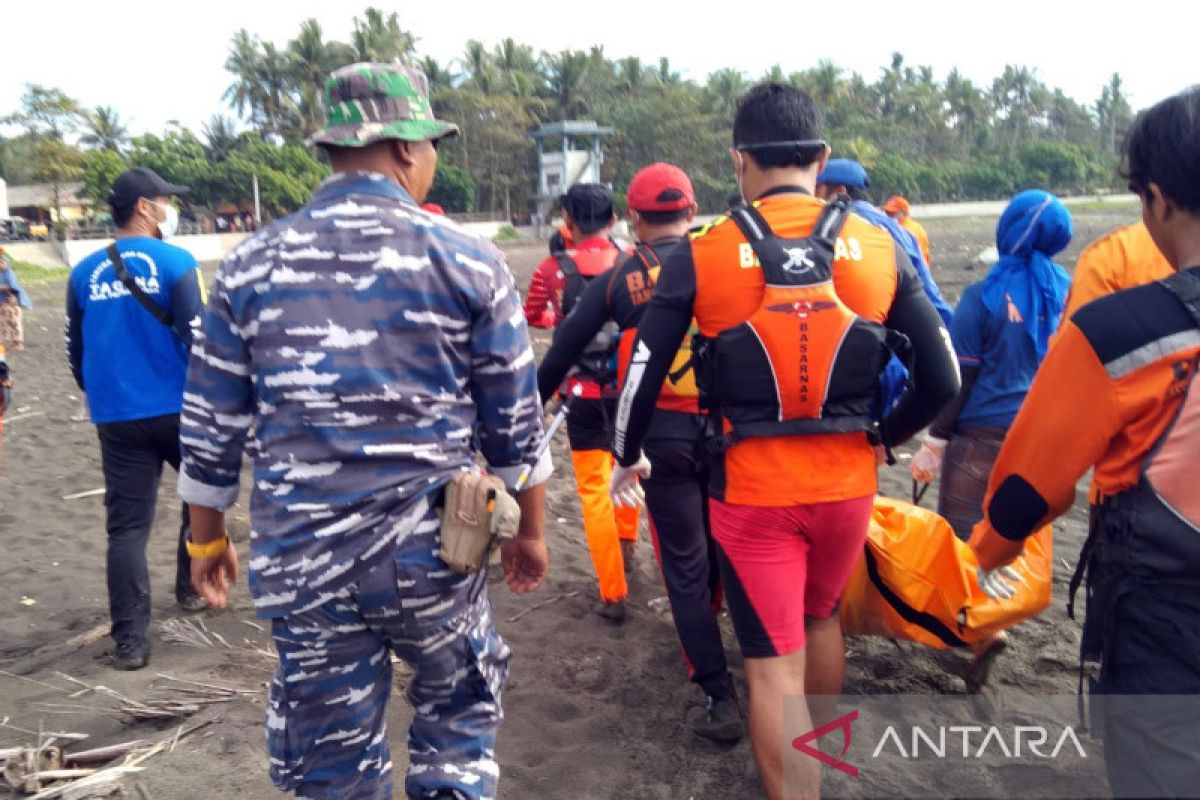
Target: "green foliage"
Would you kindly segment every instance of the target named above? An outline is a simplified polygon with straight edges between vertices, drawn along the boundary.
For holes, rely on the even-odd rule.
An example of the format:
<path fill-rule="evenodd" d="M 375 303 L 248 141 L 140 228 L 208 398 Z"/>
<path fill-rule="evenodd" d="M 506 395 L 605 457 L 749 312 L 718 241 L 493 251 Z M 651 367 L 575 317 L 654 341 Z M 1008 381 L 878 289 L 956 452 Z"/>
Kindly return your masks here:
<path fill-rule="evenodd" d="M 433 185 L 426 200 L 441 206 L 449 213 L 469 213 L 475 210 L 475 202 L 476 187 L 474 182 L 465 170 L 450 164 L 440 164 L 437 169 Z"/>
<path fill-rule="evenodd" d="M 34 149 L 36 138 L 27 132 L 11 138 L 0 137 L 0 176 L 10 185 L 25 185 L 34 182 Z"/>
<path fill-rule="evenodd" d="M 302 206 L 309 198 L 316 185 L 329 174 L 328 168 L 315 159 L 308 149 L 297 143 L 273 144 L 254 137 L 239 137 L 220 160 L 213 161 L 207 148 L 187 129 L 173 129 L 161 138 L 151 134 L 133 139 L 129 159 L 134 166 L 149 166 L 169 181 L 189 186 L 191 190 L 186 202 L 214 209 L 229 202 L 241 207 L 253 197 L 253 175 L 258 175 L 261 205 L 268 216 L 282 216 Z"/>
<path fill-rule="evenodd" d="M 25 286 L 63 282 L 69 275 L 69 270 L 59 267 L 46 267 L 10 258 L 10 263 L 20 282 Z"/>
<path fill-rule="evenodd" d="M 105 149 L 98 149 L 86 153 L 83 158 L 83 196 L 91 200 L 94 208 L 104 208 L 113 182 L 129 166 L 118 153 Z"/>
<path fill-rule="evenodd" d="M 63 185 L 82 176 L 82 155 L 77 148 L 67 142 L 65 137 L 78 129 L 85 117 L 79 104 L 60 90 L 28 83 L 21 102 L 21 111 L 8 117 L 6 121 L 24 126 L 32 143 L 31 176 L 34 180 L 50 184 L 54 217 L 59 218 Z"/>
<path fill-rule="evenodd" d="M 20 111 L 3 120 L 26 128 L 22 136 L 0 140 L 0 175 L 15 183 L 46 181 L 56 185 L 83 177 L 88 196 L 98 200 L 122 153 L 130 164 L 150 166 L 170 180 L 193 187 L 188 202 L 212 208 L 228 203 L 247 207 L 256 174 L 263 206 L 271 217 L 289 213 L 304 203 L 328 170 L 302 141 L 322 126 L 321 94 L 324 80 L 332 70 L 359 59 L 420 62 L 428 75 L 435 114 L 458 123 L 463 134 L 442 144 L 431 200 L 459 213 L 477 210 L 527 213 L 535 203 L 536 150 L 527 133 L 545 122 L 587 118 L 615 129 L 604 141 L 603 177 L 620 193 L 638 169 L 656 160 L 675 162 L 689 172 L 703 212 L 722 210 L 735 187 L 728 152 L 737 99 L 759 79 L 787 81 L 809 92 L 822 109 L 824 134 L 837 155 L 856 157 L 871 171 L 874 200 L 899 192 L 917 203 L 1003 197 L 1030 186 L 1077 194 L 1119 187 L 1115 168 L 1119 144 L 1133 116 L 1120 75 L 1110 76 L 1093 104 L 1082 104 L 1042 82 L 1034 68 L 1011 63 L 993 81 L 979 86 L 953 70 L 940 81 L 929 67 L 910 64 L 896 52 L 872 79 L 823 60 L 789 75 L 778 64 L 757 78 L 734 68 L 719 69 L 702 82 L 685 79 L 669 60 L 656 55 L 608 59 L 602 46 L 550 53 L 507 39 L 493 46 L 481 41 L 465 41 L 460 58 L 443 63 L 417 52 L 418 37 L 401 26 L 399 15 L 373 7 L 354 17 L 350 42 L 329 40 L 315 19 L 301 21 L 292 40 L 277 45 L 243 28 L 232 37 L 224 66 L 231 76 L 224 98 L 237 118 L 214 115 L 196 135 L 178 126 L 130 140 L 116 111 L 105 106 L 88 112 L 57 89 L 29 84 Z M 85 156 L 73 143 L 76 139 L 90 150 Z"/>
<path fill-rule="evenodd" d="M 522 237 L 515 227 L 510 224 L 506 223 L 499 228 L 497 233 L 493 238 L 494 242 L 501 243 L 521 241 Z"/>

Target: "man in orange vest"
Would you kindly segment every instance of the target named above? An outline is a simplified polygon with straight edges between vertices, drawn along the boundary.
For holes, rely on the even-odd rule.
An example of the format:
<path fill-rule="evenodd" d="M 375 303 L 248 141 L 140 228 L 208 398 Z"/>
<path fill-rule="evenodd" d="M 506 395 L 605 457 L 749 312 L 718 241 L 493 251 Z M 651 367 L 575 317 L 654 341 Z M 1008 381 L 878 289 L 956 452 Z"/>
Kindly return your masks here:
<path fill-rule="evenodd" d="M 926 426 L 958 390 L 957 372 L 946 332 L 907 256 L 898 251 L 887 232 L 848 212 L 845 199 L 829 205 L 814 197 L 817 176 L 828 159 L 829 147 L 820 137 L 820 115 L 810 96 L 788 84 L 770 82 L 753 87 L 740 101 L 734 122 L 732 158 L 741 194 L 750 202 L 704 228 L 669 254 L 637 335 L 620 401 L 613 451 L 620 466 L 613 475 L 613 496 L 627 500 L 637 479 L 654 476 L 641 448 L 665 378 L 694 317 L 706 355 L 700 361 L 701 395 L 723 427 L 713 441 L 710 518 L 729 607 L 745 660 L 752 745 L 767 793 L 772 800 L 784 797 L 783 697 L 808 694 L 813 700 L 799 712 L 819 724 L 831 720 L 835 703 L 812 696 L 837 696 L 844 676 L 844 647 L 836 607 L 854 566 L 861 556 L 877 484 L 875 443 L 898 445 Z M 914 351 L 914 386 L 876 428 L 868 418 L 886 356 L 881 345 L 885 325 L 905 334 Z M 813 299 L 763 303 L 780 284 L 805 284 Z M 803 797 L 819 794 L 819 762 L 800 764 Z M 816 335 L 829 321 L 852 326 L 854 345 L 840 349 L 838 335 Z M 733 351 L 725 334 L 734 336 L 741 351 Z"/>
<path fill-rule="evenodd" d="M 910 216 L 910 203 L 904 198 L 898 195 L 892 195 L 882 207 L 882 210 L 894 219 L 906 230 L 913 234 L 917 241 L 927 265 L 932 269 L 932 265 L 928 235 L 923 226 Z"/>
<path fill-rule="evenodd" d="M 1145 229 L 1174 272 L 1168 278 L 1104 296 L 1080 308 L 1060 329 L 1006 438 L 989 481 L 984 518 L 975 528 L 970 543 L 979 558 L 981 587 L 994 596 L 1011 596 L 1022 589 L 1004 568 L 1021 555 L 1024 539 L 1068 510 L 1074 502 L 1076 481 L 1094 467 L 1095 494 L 1091 511 L 1091 530 L 1072 583 L 1072 595 L 1087 571 L 1087 606 L 1080 660 L 1100 662 L 1099 678 L 1092 681 L 1092 728 L 1103 733 L 1109 781 L 1116 797 L 1179 797 L 1194 794 L 1200 780 L 1200 612 L 1200 502 L 1195 475 L 1195 455 L 1200 442 L 1200 238 L 1200 87 L 1162 101 L 1137 117 L 1126 141 L 1126 171 L 1131 187 L 1141 198 Z"/>
<path fill-rule="evenodd" d="M 625 619 L 628 588 L 625 565 L 637 540 L 638 509 L 615 508 L 608 493 L 613 461 L 609 448 L 615 404 L 615 375 L 609 374 L 608 363 L 582 364 L 564 383 L 564 394 L 569 403 L 567 425 L 576 482 L 582 510 L 584 531 L 599 583 L 600 602 L 594 610 L 603 617 L 619 624 Z M 531 327 L 554 328 L 571 312 L 592 280 L 610 269 L 624 252 L 608 234 L 616 220 L 612 190 L 600 184 L 576 184 L 563 196 L 562 211 L 569 238 L 575 245 L 544 260 L 533 274 L 524 307 L 527 322 Z"/>

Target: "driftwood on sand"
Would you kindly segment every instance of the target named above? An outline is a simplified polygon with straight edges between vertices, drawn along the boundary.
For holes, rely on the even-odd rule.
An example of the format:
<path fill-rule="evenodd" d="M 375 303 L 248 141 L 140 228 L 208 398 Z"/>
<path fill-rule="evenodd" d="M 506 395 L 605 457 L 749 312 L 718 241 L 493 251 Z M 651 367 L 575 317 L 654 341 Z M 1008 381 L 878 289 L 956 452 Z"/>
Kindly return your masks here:
<path fill-rule="evenodd" d="M 140 739 L 74 753 L 66 753 L 49 738 L 44 739 L 35 747 L 9 748 L 0 750 L 0 758 L 3 762 L 3 778 L 11 789 L 28 796 L 25 800 L 84 800 L 88 798 L 109 797 L 120 790 L 120 778 L 144 770 L 143 763 L 157 754 L 171 751 L 184 738 L 216 721 L 208 720 L 188 727 L 181 726 L 170 735 L 154 743 Z"/>
<path fill-rule="evenodd" d="M 26 675 L 70 653 L 88 646 L 100 640 L 109 634 L 110 624 L 106 622 L 98 625 L 61 643 L 46 645 L 23 657 L 7 667 L 8 671 L 17 675 Z"/>

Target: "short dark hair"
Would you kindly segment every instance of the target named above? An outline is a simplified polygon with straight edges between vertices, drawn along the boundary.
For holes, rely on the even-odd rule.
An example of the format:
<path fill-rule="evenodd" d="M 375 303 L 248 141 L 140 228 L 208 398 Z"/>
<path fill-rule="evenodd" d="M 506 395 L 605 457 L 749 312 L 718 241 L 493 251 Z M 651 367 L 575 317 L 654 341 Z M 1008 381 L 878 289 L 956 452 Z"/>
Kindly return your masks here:
<path fill-rule="evenodd" d="M 1192 214 L 1200 214 L 1200 84 L 1162 101 L 1138 114 L 1126 139 L 1122 174 L 1128 181 L 1130 190 L 1144 197 L 1151 183 L 1157 184 L 1164 195 Z"/>
<path fill-rule="evenodd" d="M 821 139 L 821 114 L 809 93 L 788 84 L 773 81 L 759 84 L 751 88 L 739 101 L 733 125 L 733 146 L 782 141 L 813 140 Z M 796 166 L 807 167 L 822 155 L 819 151 L 782 148 L 770 148 L 745 153 L 762 168 Z"/>
<path fill-rule="evenodd" d="M 647 223 L 653 225 L 664 225 L 686 220 L 690 211 L 690 207 L 671 211 L 637 211 L 640 217 Z"/>
<path fill-rule="evenodd" d="M 856 186 L 851 186 L 847 187 L 843 187 L 846 194 L 853 200 L 870 202 L 869 196 L 865 188 Z"/>
<path fill-rule="evenodd" d="M 571 218 L 576 226 L 583 235 L 588 236 L 598 233 L 608 228 L 611 222 L 611 217 L 607 220 L 600 222 L 590 221 L 586 223 L 580 221 L 572 216 Z"/>
<path fill-rule="evenodd" d="M 110 207 L 113 223 L 119 228 L 125 227 L 132 219 L 137 206 L 136 200 L 134 203 L 121 207 Z"/>

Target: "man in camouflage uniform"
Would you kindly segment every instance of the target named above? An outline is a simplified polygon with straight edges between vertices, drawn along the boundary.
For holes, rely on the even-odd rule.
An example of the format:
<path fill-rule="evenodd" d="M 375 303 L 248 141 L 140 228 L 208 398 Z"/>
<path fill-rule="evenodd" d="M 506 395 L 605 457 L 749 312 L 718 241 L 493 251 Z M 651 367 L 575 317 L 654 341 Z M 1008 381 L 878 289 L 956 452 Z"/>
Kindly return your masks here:
<path fill-rule="evenodd" d="M 266 722 L 271 776 L 277 786 L 306 798 L 391 798 L 391 773 L 384 716 L 391 680 L 390 651 L 414 666 L 406 694 L 414 709 L 405 789 L 411 798 L 492 798 L 499 778 L 494 748 L 509 653 L 494 627 L 483 576 L 455 574 L 439 557 L 440 533 L 436 507 L 445 484 L 481 456 L 512 489 L 523 466 L 534 461 L 543 432 L 532 353 L 514 282 L 500 252 L 490 243 L 419 207 L 433 182 L 439 139 L 458 133 L 456 126 L 433 119 L 423 73 L 401 65 L 359 64 L 336 71 L 325 85 L 328 126 L 313 139 L 328 152 L 335 174 L 318 187 L 309 206 L 251 237 L 223 261 L 193 354 L 184 399 L 180 493 L 192 506 L 193 583 L 215 607 L 223 605 L 236 570 L 236 551 L 226 544 L 223 511 L 235 501 L 245 436 L 252 430 L 253 485 L 250 584 L 259 616 L 271 619 L 280 664 L 270 688 Z M 543 455 L 518 499 L 523 512 L 519 538 L 505 543 L 501 560 L 510 589 L 521 593 L 537 587 L 547 570 L 541 501 L 551 464 Z"/>

